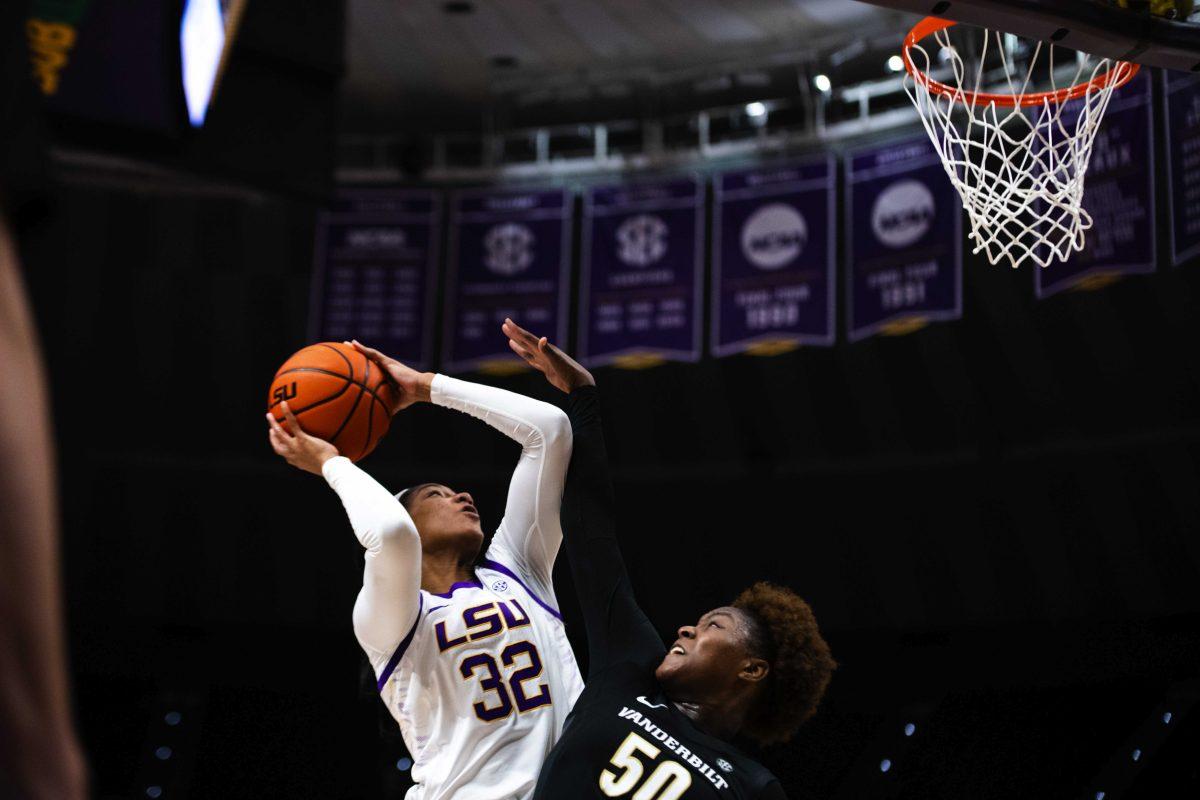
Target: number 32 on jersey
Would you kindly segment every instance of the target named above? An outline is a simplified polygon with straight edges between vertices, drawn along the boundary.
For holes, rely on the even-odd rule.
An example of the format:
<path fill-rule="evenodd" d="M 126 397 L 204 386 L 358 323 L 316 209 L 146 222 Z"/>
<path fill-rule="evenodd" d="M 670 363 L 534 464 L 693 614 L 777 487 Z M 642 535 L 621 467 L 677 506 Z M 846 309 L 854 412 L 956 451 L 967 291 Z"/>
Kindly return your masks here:
<path fill-rule="evenodd" d="M 599 778 L 599 788 L 607 797 L 627 797 L 632 792 L 631 800 L 678 800 L 691 785 L 692 779 L 686 767 L 676 761 L 666 760 L 659 762 L 643 781 L 646 766 L 639 757 L 639 753 L 652 761 L 660 755 L 660 749 L 636 733 L 630 733 L 616 751 L 610 760 L 610 766 L 618 769 L 604 768 Z"/>

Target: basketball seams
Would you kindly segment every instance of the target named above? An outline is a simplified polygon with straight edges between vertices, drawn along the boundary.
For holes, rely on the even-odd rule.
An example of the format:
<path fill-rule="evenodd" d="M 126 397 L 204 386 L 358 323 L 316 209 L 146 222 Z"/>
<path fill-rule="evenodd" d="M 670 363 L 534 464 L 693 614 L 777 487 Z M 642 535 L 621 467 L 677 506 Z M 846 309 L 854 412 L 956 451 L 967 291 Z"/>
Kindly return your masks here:
<path fill-rule="evenodd" d="M 277 374 L 275 380 L 282 376 L 296 372 L 313 372 L 339 378 L 346 382 L 346 389 L 352 384 L 358 386 L 377 400 L 386 408 L 386 404 L 377 395 L 375 390 L 361 382 L 357 380 L 348 378 L 344 375 L 321 368 L 315 367 L 294 367 L 286 371 Z M 278 403 L 274 401 L 268 409 L 273 409 Z M 337 397 L 346 390 L 344 387 Z M 331 396 L 328 400 L 335 399 L 336 396 Z M 386 380 L 381 383 L 386 383 Z"/>
<path fill-rule="evenodd" d="M 330 443 L 337 444 L 337 440 L 344 431 L 346 427 L 353 417 L 362 399 L 363 392 L 360 388 L 360 393 L 355 399 L 349 411 L 335 433 L 329 439 Z M 357 460 L 357 455 L 351 460 Z"/>
<path fill-rule="evenodd" d="M 310 410 L 314 409 L 331 402 L 341 397 L 351 386 L 352 382 L 347 380 L 342 376 L 322 370 L 315 370 L 331 376 L 341 378 L 343 381 L 341 388 L 335 393 L 294 411 L 293 409 L 293 414 L 298 417 L 302 414 Z M 268 411 L 273 413 L 273 409 L 283 401 L 278 401 L 270 403 Z M 288 371 L 300 371 L 300 369 Z"/>
<path fill-rule="evenodd" d="M 330 350 L 336 354 L 345 362 L 349 372 L 349 379 L 353 381 L 355 380 L 355 373 L 353 364 L 341 350 L 328 344 L 322 343 L 315 346 Z"/>

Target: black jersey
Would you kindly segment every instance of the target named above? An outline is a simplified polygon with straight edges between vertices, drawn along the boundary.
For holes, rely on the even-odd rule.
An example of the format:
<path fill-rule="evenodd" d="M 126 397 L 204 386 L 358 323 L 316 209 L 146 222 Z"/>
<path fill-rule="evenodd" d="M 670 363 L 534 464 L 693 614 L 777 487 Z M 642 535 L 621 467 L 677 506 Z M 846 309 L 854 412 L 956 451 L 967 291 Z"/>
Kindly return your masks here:
<path fill-rule="evenodd" d="M 564 539 L 585 621 L 589 650 L 589 672 L 585 689 L 567 719 L 563 735 L 544 763 L 534 795 L 535 800 L 586 800 L 590 798 L 629 798 L 633 800 L 786 800 L 781 786 L 770 772 L 726 742 L 702 732 L 666 698 L 654 675 L 667 649 L 634 598 L 615 535 L 613 498 L 595 388 L 587 387 L 571 393 L 567 404 L 575 436 L 562 507 Z"/>

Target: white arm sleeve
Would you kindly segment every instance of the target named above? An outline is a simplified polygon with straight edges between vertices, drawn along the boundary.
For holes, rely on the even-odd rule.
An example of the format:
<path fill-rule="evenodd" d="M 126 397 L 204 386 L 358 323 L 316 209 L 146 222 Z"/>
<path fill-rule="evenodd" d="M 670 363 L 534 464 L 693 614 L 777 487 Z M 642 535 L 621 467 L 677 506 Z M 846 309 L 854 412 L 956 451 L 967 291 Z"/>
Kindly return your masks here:
<path fill-rule="evenodd" d="M 356 637 L 378 670 L 380 663 L 387 660 L 415 623 L 419 608 L 421 573 L 421 544 L 415 525 L 406 510 L 391 493 L 347 458 L 339 456 L 325 462 L 322 468 L 323 476 L 341 499 L 356 536 L 366 550 L 363 584 L 354 607 L 353 620 Z"/>
<path fill-rule="evenodd" d="M 491 546 L 516 563 L 507 565 L 533 581 L 547 596 L 552 596 L 552 569 L 562 538 L 559 514 L 566 473 L 571 454 L 572 436 L 569 419 L 563 411 L 550 404 L 497 388 L 466 382 L 439 374 L 433 379 L 431 397 L 435 404 L 467 413 L 487 423 L 520 444 L 522 451 L 510 482 L 504 516 Z"/>

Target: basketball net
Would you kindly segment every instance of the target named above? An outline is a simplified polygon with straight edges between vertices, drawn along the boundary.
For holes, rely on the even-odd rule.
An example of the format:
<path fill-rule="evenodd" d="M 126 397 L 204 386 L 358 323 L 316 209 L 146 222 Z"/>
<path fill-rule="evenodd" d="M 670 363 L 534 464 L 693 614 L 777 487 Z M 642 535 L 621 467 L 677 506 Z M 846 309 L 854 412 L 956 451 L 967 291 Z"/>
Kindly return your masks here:
<path fill-rule="evenodd" d="M 912 29 L 904 41 L 903 58 L 908 73 L 904 85 L 968 213 L 974 254 L 983 251 L 992 265 L 1006 258 L 1014 269 L 1028 259 L 1044 267 L 1084 248 L 1084 233 L 1092 226 L 1092 218 L 1082 206 L 1085 176 L 1095 137 L 1114 90 L 1129 81 L 1138 70 L 1137 64 L 1071 53 L 1055 65 L 1055 45 L 1035 42 L 1027 63 L 1017 67 L 1001 33 L 985 30 L 976 66 L 969 69 L 948 34 L 954 23 L 929 16 Z M 950 76 L 944 84 L 930 76 L 943 60 Z M 1049 91 L 1030 91 L 1032 84 L 1048 76 Z M 1068 86 L 1060 76 L 1074 72 Z"/>

